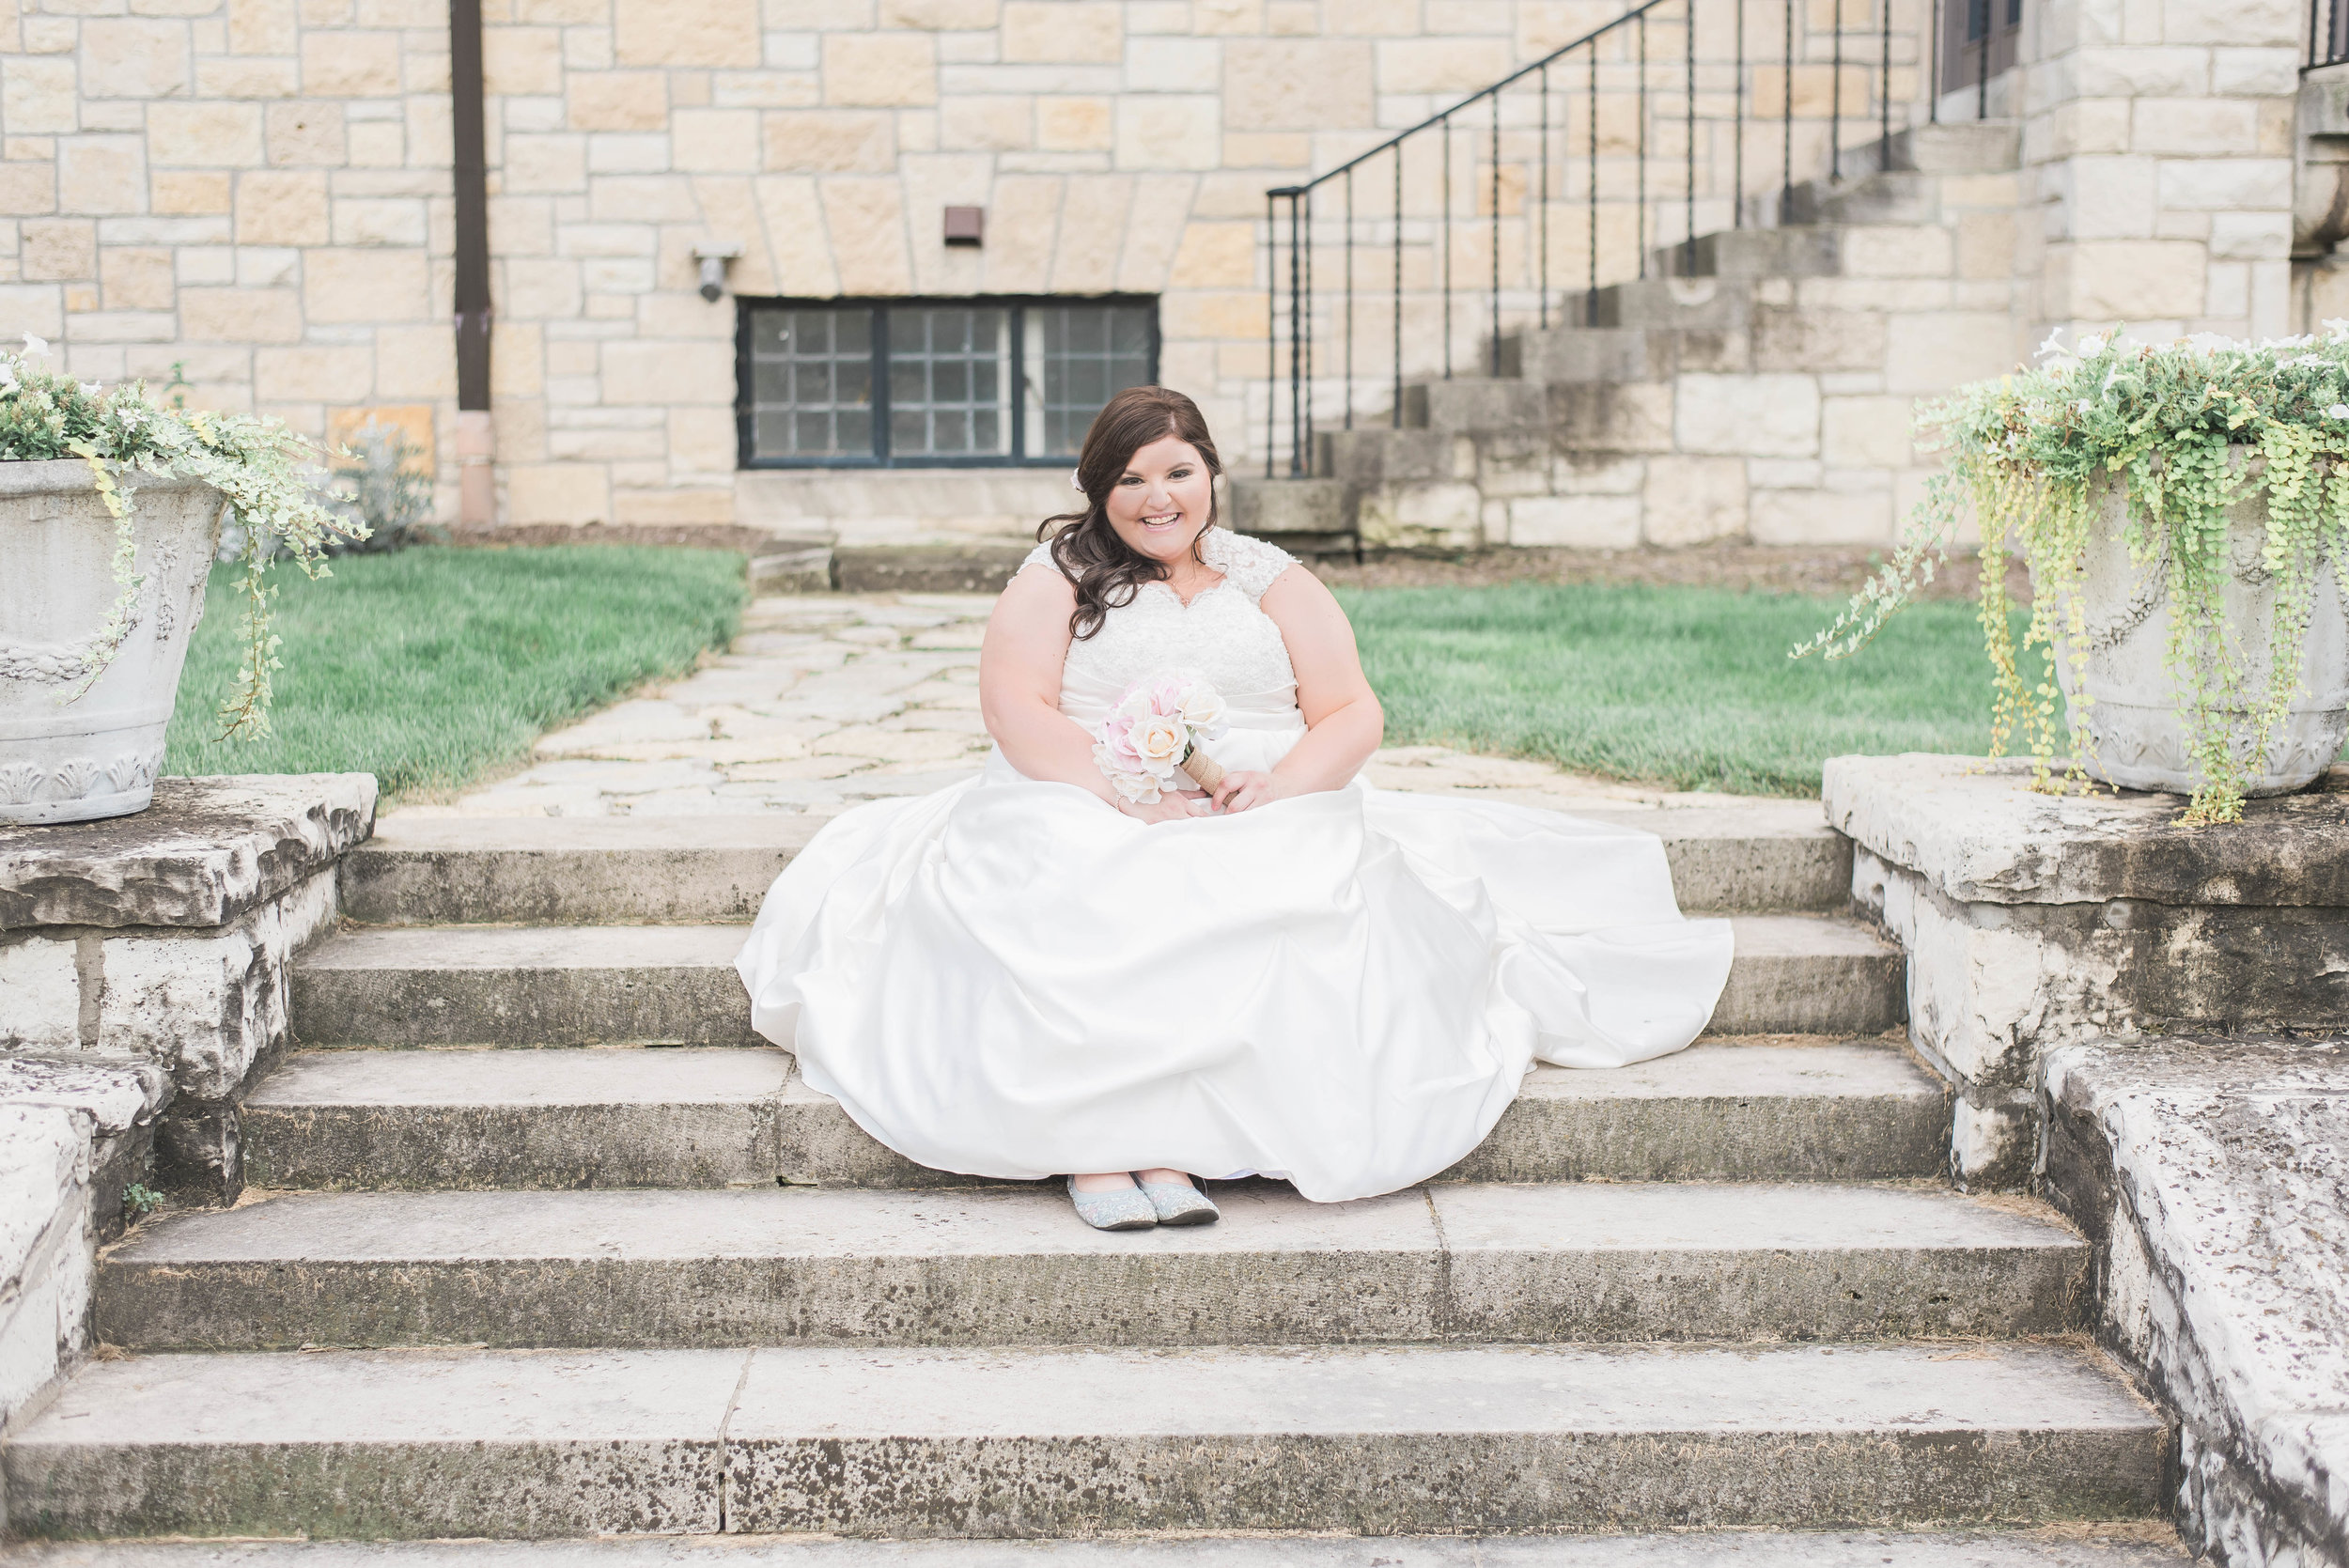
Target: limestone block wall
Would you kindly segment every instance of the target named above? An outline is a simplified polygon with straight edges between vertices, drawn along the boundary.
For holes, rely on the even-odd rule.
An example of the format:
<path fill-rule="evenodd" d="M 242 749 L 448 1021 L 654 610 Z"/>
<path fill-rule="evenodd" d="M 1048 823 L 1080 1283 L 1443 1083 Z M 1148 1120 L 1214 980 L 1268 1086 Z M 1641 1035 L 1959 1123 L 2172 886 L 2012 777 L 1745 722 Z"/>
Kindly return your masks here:
<path fill-rule="evenodd" d="M 513 523 L 754 521 L 800 532 L 811 495 L 735 470 L 733 303 L 698 297 L 695 245 L 740 242 L 728 283 L 739 294 L 1157 293 L 1162 301 L 1162 379 L 1200 395 L 1236 468 L 1261 459 L 1265 354 L 1264 190 L 1327 167 L 1620 12 L 1621 0 L 490 0 L 485 19 L 499 517 Z M 265 410 L 331 438 L 373 416 L 426 437 L 446 516 L 456 507 L 446 0 L 31 0 L 0 17 L 0 334 L 39 333 L 85 378 L 183 376 L 195 403 Z M 2009 210 L 1980 212 L 1968 256 L 2003 246 L 2025 296 L 2005 336 L 2034 343 L 2049 323 L 2273 334 L 2291 324 L 2292 95 L 2302 18 L 2289 0 L 2051 0 L 2027 7 L 2026 65 L 1994 83 L 1992 110 L 2020 116 L 2024 171 Z M 1502 191 L 1462 194 L 1440 270 L 1424 222 L 1407 226 L 1407 294 L 1487 272 L 1498 236 L 1505 284 L 1521 288 L 1532 254 L 1522 103 L 1505 116 Z M 1818 161 L 1833 79 L 1825 8 L 1804 8 L 1791 74 L 1752 54 L 1748 185 L 1779 156 L 1763 120 L 1791 105 L 1797 163 Z M 1612 74 L 1600 122 L 1602 163 L 1641 142 L 1633 76 Z M 1914 89 L 1918 6 L 1893 0 L 1895 99 Z M 952 202 L 988 210 L 984 247 L 946 247 L 940 210 Z M 1702 231 L 1723 221 L 1719 146 L 1699 148 Z M 1406 211 L 1429 216 L 1442 164 L 1407 161 Z M 1444 326 L 1406 306 L 1407 353 L 1436 362 Z M 1867 504 L 1820 500 L 1818 536 L 1853 536 Z M 1555 253 L 1584 243 L 1579 203 L 1548 209 Z M 1845 109 L 1871 93 L 1867 50 L 1846 50 Z M 1648 156 L 1670 161 L 1677 134 L 1655 92 Z M 1749 39 L 1770 39 L 1781 9 L 1750 0 Z M 1323 403 L 1385 398 L 1368 376 Z M 2303 310 L 2344 308 L 2309 275 Z M 1873 31 L 1877 13 L 1852 0 L 1846 32 Z M 1374 334 L 1382 306 L 1365 290 L 1360 331 Z M 1387 195 L 1363 189 L 1363 239 Z M 1325 273 L 1316 319 L 1337 308 Z M 1708 87 L 1699 129 L 1721 117 Z"/>
<path fill-rule="evenodd" d="M 692 249 L 712 240 L 744 246 L 728 280 L 738 294 L 1155 293 L 1162 298 L 1162 379 L 1200 395 L 1236 466 L 1252 460 L 1264 393 L 1263 191 L 1338 161 L 1619 13 L 1622 0 L 490 0 L 484 34 L 499 517 L 511 523 L 756 521 L 797 532 L 810 497 L 735 470 L 733 302 L 701 300 Z M 456 508 L 447 13 L 444 0 L 32 0 L 0 16 L 0 334 L 39 334 L 85 378 L 183 376 L 194 403 L 262 410 L 331 438 L 373 416 L 424 437 L 446 517 Z M 1755 114 L 1792 102 L 1799 157 L 1815 162 L 1833 79 L 1822 9 L 1802 13 L 1796 72 L 1755 70 Z M 1636 143 L 1634 78 L 1615 72 L 1602 132 L 1609 159 Z M 988 210 L 983 248 L 945 247 L 940 210 L 952 202 Z M 1867 97 L 1870 65 L 1855 48 L 1843 73 L 1847 107 Z M 1472 272 L 1486 242 L 1464 222 L 1451 263 Z M 1649 140 L 1661 159 L 1673 133 L 1659 96 Z M 1441 183 L 1433 163 L 1410 168 L 1411 201 Z M 1752 0 L 1754 37 L 1780 26 L 1775 7 Z M 1913 29 L 1903 26 L 1897 69 L 1913 76 Z M 1873 27 L 1869 6 L 1851 0 L 1846 30 Z M 1559 208 L 1561 248 L 1580 217 Z M 1757 170 L 1771 139 L 1752 130 Z"/>
<path fill-rule="evenodd" d="M 2034 338 L 2058 326 L 2083 333 L 2124 324 L 2137 336 L 2157 340 L 2201 330 L 2254 337 L 2284 334 L 2308 312 L 2309 300 L 2294 301 L 2291 256 L 2295 178 L 2294 115 L 2310 8 L 2286 0 L 2065 0 L 2026 7 L 2022 66 L 1993 106 L 2022 120 L 2026 184 L 2015 267 L 2033 290 Z"/>
<path fill-rule="evenodd" d="M 299 948 L 332 927 L 339 913 L 334 864 L 371 830 L 376 790 L 371 774 L 159 781 L 153 807 L 117 822 L 0 832 L 0 1067 L 18 1062 L 159 1070 L 163 1094 L 154 1104 L 161 1185 L 205 1200 L 233 1199 L 241 1182 L 237 1105 L 249 1075 L 287 1040 L 288 964 Z"/>
<path fill-rule="evenodd" d="M 1378 125 L 1403 123 L 1614 13 L 1600 0 L 491 0 L 484 15 L 501 517 L 519 523 L 723 521 L 735 514 L 734 306 L 698 298 L 692 246 L 715 238 L 745 245 L 730 281 L 737 292 L 812 295 L 1135 290 L 1165 294 L 1166 379 L 1206 391 L 1220 427 L 1239 432 L 1237 379 L 1259 369 L 1264 324 L 1254 250 L 1263 191 Z M 195 403 L 265 410 L 322 436 L 361 407 L 428 412 L 445 513 L 454 507 L 451 162 L 446 6 L 432 0 L 39 0 L 0 17 L 0 332 L 48 337 L 79 376 L 165 380 L 181 365 Z M 952 201 L 988 208 L 988 245 L 951 251 L 940 241 L 940 208 Z"/>

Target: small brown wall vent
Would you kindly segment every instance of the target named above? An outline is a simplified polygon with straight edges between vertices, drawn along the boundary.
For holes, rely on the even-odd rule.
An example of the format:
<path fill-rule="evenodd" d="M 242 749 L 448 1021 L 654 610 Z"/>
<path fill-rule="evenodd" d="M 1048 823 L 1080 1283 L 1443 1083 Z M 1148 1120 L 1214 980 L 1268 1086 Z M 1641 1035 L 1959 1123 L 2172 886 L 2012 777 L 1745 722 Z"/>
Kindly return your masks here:
<path fill-rule="evenodd" d="M 983 242 L 984 208 L 976 206 L 948 206 L 943 210 L 943 241 L 946 245 L 980 246 Z"/>

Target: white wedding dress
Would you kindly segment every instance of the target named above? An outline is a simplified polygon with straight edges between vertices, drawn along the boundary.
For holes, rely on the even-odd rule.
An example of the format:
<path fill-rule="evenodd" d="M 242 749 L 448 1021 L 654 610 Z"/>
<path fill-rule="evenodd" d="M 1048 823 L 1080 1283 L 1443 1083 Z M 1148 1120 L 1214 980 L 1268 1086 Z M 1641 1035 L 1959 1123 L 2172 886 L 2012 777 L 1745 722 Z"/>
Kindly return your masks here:
<path fill-rule="evenodd" d="M 1026 780 L 996 751 L 980 777 L 924 797 L 867 803 L 830 822 L 774 882 L 738 961 L 759 1032 L 797 1052 L 802 1076 L 881 1142 L 926 1167 L 1002 1179 L 1167 1166 L 1206 1176 L 1283 1175 L 1311 1200 L 1344 1200 L 1392 1191 L 1442 1172 L 1484 1140 L 1535 1059 L 1580 1068 L 1619 1066 L 1681 1049 L 1701 1032 L 1727 978 L 1729 923 L 1682 918 L 1657 837 L 1530 809 L 1348 786 L 1224 816 L 1144 825 L 1075 785 Z M 1185 606 L 1165 583 L 1149 583 L 1066 656 L 1060 709 L 1090 730 L 1135 679 L 1175 669 L 1201 672 L 1228 702 L 1231 731 L 1207 748 L 1227 768 L 1270 768 L 1305 732 L 1284 642 L 1256 601 L 1293 559 L 1270 545 L 1213 528 L 1201 551 L 1224 579 Z M 1056 570 L 1041 546 L 1021 569 Z"/>

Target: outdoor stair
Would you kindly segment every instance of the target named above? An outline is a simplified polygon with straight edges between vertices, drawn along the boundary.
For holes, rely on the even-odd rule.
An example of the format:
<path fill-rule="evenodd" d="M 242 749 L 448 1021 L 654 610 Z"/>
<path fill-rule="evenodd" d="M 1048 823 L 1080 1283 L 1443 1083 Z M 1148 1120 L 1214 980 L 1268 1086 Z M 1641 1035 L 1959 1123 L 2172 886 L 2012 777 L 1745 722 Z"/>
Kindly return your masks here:
<path fill-rule="evenodd" d="M 1628 492 L 1589 476 L 1613 467 L 1750 453 L 1682 426 L 1678 377 L 1832 377 L 1859 387 L 1886 374 L 1889 325 L 1902 309 L 1952 311 L 1960 220 L 1945 204 L 1964 202 L 1968 181 L 2016 167 L 2020 132 L 2011 123 L 1921 125 L 1843 154 L 1842 178 L 1800 183 L 1752 215 L 1762 222 L 1655 248 L 1641 276 L 1564 293 L 1546 309 L 1548 325 L 1506 329 L 1441 375 L 1405 382 L 1394 413 L 1358 411 L 1338 429 L 1334 412 L 1318 417 L 1307 477 L 1247 478 L 1238 509 L 1243 527 L 1301 553 L 1351 553 L 1363 543 L 1445 551 L 1502 542 L 1503 516 L 1522 502 L 1589 504 L 1589 497 Z M 1847 450 L 1832 460 L 1823 445 L 1779 452 L 1800 467 L 1843 469 L 1837 482 L 1781 474 L 1766 489 L 1818 496 L 1801 504 L 1831 505 L 1839 488 L 1881 479 L 1890 526 L 1890 459 Z M 1939 305 L 1903 306 L 1927 278 L 1947 296 Z M 1689 537 L 1648 537 L 1648 543 L 1688 543 Z"/>
<path fill-rule="evenodd" d="M 1740 956 L 1713 1032 L 1685 1053 L 1610 1073 L 1538 1069 L 1484 1146 L 1434 1182 L 1359 1204 L 1313 1205 L 1269 1182 L 1221 1186 L 1218 1226 L 1112 1235 L 1083 1229 L 1056 1188 L 923 1172 L 879 1145 L 754 1033 L 730 964 L 761 893 L 808 832 L 787 818 L 600 822 L 392 819 L 345 867 L 346 926 L 299 960 L 289 1003 L 297 1042 L 241 1107 L 248 1190 L 235 1208 L 168 1213 L 136 1226 L 101 1258 L 94 1312 L 109 1346 L 0 1446 L 12 1529 L 54 1536 L 570 1537 L 730 1530 L 970 1538 L 1274 1530 L 1407 1533 L 2010 1527 L 2155 1520 L 2165 1507 L 2170 1435 L 2081 1336 L 2088 1249 L 2050 1209 L 1948 1189 L 1948 1094 L 1903 1045 L 1899 955 L 1847 909 L 1850 851 L 1806 805 L 1764 803 L 1624 815 L 1662 835 L 1684 905 L 1735 920 Z"/>
<path fill-rule="evenodd" d="M 2089 1354 L 2060 1345 L 1552 1346 L 1078 1349 L 481 1351 L 144 1357 L 91 1366 L 9 1450 L 13 1519 L 39 1532 L 423 1536 L 812 1530 L 910 1536 L 1017 1536 L 1202 1529 L 1461 1532 L 1828 1524 L 1878 1518 L 1957 1523 L 2142 1515 L 2155 1508 L 2165 1433 Z"/>
<path fill-rule="evenodd" d="M 749 1000 L 732 968 L 744 932 L 731 925 L 404 926 L 344 932 L 319 944 L 293 973 L 291 1003 L 295 1036 L 316 1045 L 432 1046 L 483 1044 L 561 1046 L 633 1042 L 703 1045 L 754 1044 Z M 1812 914 L 1735 916 L 1737 954 L 1711 1030 L 1739 1034 L 1881 1032 L 1901 1019 L 1902 959 L 1897 948 L 1851 919 Z"/>
<path fill-rule="evenodd" d="M 249 1182 L 259 1188 L 350 1191 L 447 1188 L 699 1188 L 749 1184 L 902 1188 L 996 1185 L 914 1166 L 873 1141 L 834 1102 L 796 1080 L 787 1052 L 769 1048 L 612 1048 L 568 1053 L 555 1073 L 538 1049 L 330 1049 L 294 1053 L 245 1103 L 242 1126 Z M 1886 1039 L 1706 1039 L 1676 1056 L 1602 1074 L 1538 1066 L 1486 1142 L 1441 1179 L 1489 1181 L 1859 1181 L 1938 1177 L 1945 1163 L 1949 1106 L 1942 1084 Z"/>
<path fill-rule="evenodd" d="M 890 1345 L 1664 1342 L 2046 1335 L 2068 1329 L 2086 1246 L 2048 1219 L 1978 1204 L 1943 1188 L 1830 1184 L 1454 1184 L 1338 1205 L 1315 1205 L 1266 1183 L 1230 1192 L 1221 1222 L 1143 1245 L 1069 1225 L 1066 1195 L 1037 1188 L 929 1191 L 790 1188 L 769 1184 L 729 1190 L 288 1193 L 155 1229 L 111 1252 L 100 1285 L 100 1337 L 137 1351 L 480 1343 L 497 1347 L 705 1346 L 812 1343 Z"/>

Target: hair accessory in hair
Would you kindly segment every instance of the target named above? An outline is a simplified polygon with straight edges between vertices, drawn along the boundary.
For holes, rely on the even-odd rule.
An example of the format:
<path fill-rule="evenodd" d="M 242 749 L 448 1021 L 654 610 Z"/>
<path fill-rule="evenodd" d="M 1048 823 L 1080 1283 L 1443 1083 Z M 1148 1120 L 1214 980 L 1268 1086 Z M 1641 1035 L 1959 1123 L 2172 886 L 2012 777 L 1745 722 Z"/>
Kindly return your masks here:
<path fill-rule="evenodd" d="M 1080 469 L 1072 468 L 1069 477 L 1071 489 L 1082 494 L 1083 489 L 1080 474 Z"/>

